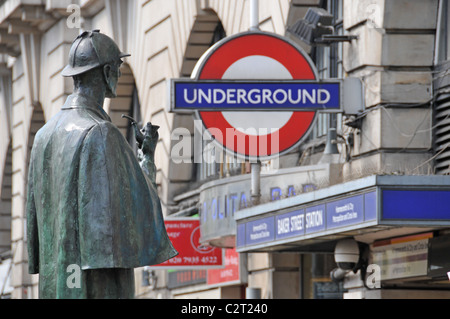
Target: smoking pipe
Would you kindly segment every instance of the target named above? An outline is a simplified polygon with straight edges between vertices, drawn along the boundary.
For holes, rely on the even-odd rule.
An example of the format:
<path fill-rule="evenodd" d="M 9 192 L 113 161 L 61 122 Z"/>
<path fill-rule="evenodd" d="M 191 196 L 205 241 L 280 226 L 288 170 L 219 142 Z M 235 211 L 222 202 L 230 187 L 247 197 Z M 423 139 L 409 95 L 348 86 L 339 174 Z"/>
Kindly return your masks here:
<path fill-rule="evenodd" d="M 149 136 L 153 139 L 157 139 L 158 135 L 158 130 L 161 126 L 153 125 L 149 122 L 144 126 L 142 130 L 139 130 L 138 126 L 137 125 L 137 121 L 131 117 L 124 114 L 122 114 L 122 118 L 126 118 L 130 121 L 132 126 L 134 127 L 137 144 L 141 149 L 145 136 Z"/>
<path fill-rule="evenodd" d="M 142 131 L 138 128 L 136 120 L 131 117 L 124 114 L 122 114 L 122 118 L 127 118 L 130 122 L 130 123 L 134 128 L 136 140 L 139 147 L 139 148 L 141 147 L 144 140 L 144 135 Z"/>

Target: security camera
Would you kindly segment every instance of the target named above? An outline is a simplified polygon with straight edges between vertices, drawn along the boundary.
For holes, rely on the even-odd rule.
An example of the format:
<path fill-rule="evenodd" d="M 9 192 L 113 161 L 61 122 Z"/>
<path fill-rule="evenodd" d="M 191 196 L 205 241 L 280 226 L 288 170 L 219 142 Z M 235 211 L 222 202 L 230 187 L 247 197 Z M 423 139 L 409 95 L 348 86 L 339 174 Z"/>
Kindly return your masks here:
<path fill-rule="evenodd" d="M 357 265 L 360 258 L 360 252 L 358 243 L 353 239 L 345 239 L 337 242 L 334 253 L 335 261 L 339 268 L 346 270 L 351 270 L 355 269 L 356 265 Z"/>
<path fill-rule="evenodd" d="M 344 270 L 340 268 L 334 268 L 330 273 L 330 277 L 334 282 L 338 282 L 344 279 L 345 277 L 351 270 Z"/>

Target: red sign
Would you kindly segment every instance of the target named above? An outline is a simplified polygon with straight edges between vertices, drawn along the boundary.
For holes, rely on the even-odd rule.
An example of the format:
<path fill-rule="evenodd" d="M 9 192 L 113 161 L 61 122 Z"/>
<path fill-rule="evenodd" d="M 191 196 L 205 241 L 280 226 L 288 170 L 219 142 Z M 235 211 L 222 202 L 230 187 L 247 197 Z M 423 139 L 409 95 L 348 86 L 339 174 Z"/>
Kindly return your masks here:
<path fill-rule="evenodd" d="M 240 278 L 239 259 L 239 253 L 236 252 L 235 248 L 231 249 L 225 249 L 225 268 L 217 269 L 212 269 L 208 270 L 207 275 L 207 284 L 210 285 L 224 284 L 225 283 L 239 282 Z"/>
<path fill-rule="evenodd" d="M 228 80 L 309 80 L 314 81 L 318 79 L 316 68 L 308 56 L 298 46 L 286 39 L 275 34 L 264 32 L 247 32 L 228 37 L 219 42 L 206 52 L 197 65 L 192 76 L 199 80 L 217 79 Z M 219 144 L 229 151 L 247 158 L 268 158 L 288 151 L 299 144 L 303 138 L 307 136 L 316 117 L 316 112 L 312 111 L 277 112 L 275 117 L 273 112 L 240 112 L 198 111 L 197 115 L 202 121 L 204 126 Z M 233 134 L 227 134 L 227 130 L 233 130 Z M 218 129 L 223 134 L 216 134 Z"/>
<path fill-rule="evenodd" d="M 167 268 L 172 269 L 179 269 L 181 268 L 188 269 L 218 267 L 223 267 L 223 252 L 221 248 L 201 245 L 199 241 L 200 235 L 200 224 L 198 218 L 185 218 L 183 219 L 173 219 L 165 220 L 165 224 L 168 235 L 174 247 L 179 253 L 176 257 L 172 258 L 165 262 L 151 267 Z"/>

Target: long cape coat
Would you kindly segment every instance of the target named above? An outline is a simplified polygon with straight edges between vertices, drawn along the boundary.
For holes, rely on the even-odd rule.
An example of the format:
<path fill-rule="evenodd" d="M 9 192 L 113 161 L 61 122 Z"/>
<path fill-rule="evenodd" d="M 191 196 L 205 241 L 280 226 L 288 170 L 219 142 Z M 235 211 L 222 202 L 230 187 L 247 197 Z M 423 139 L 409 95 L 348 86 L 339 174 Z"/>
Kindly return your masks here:
<path fill-rule="evenodd" d="M 167 235 L 155 184 L 143 172 L 130 146 L 103 109 L 84 96 L 71 94 L 60 112 L 38 131 L 32 149 L 29 169 L 27 203 L 27 239 L 29 258 L 29 272 L 33 274 L 39 273 L 39 288 L 40 298 L 86 298 L 90 296 L 111 297 L 122 297 L 121 292 L 108 291 L 116 289 L 126 290 L 127 283 L 117 281 L 134 278 L 130 269 L 164 262 L 177 254 Z M 73 275 L 78 266 L 81 271 L 81 288 L 76 287 L 77 282 Z M 133 290 L 134 283 L 129 283 L 128 290 Z M 113 272 L 108 280 L 108 271 Z M 95 270 L 100 272 L 97 278 Z M 106 281 L 111 281 L 110 287 Z"/>

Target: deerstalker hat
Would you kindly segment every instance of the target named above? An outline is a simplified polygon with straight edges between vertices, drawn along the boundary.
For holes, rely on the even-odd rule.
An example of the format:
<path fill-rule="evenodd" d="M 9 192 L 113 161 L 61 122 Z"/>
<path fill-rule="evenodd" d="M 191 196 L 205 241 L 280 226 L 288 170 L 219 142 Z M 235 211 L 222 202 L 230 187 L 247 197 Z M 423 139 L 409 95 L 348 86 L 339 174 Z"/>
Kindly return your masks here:
<path fill-rule="evenodd" d="M 66 77 L 78 75 L 86 72 L 100 66 L 117 61 L 124 57 L 130 56 L 130 54 L 122 53 L 114 41 L 109 37 L 103 34 L 98 30 L 94 30 L 92 31 L 86 31 L 79 35 L 73 42 L 69 54 L 69 63 L 63 70 L 61 74 Z"/>

